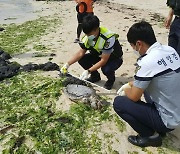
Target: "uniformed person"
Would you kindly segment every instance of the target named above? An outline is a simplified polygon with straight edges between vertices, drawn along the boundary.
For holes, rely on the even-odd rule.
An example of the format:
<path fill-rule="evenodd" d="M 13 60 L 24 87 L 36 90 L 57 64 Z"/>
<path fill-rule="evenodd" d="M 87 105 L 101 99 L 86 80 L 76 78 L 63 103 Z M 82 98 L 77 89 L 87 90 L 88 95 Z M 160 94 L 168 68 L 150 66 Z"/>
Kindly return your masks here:
<path fill-rule="evenodd" d="M 161 146 L 162 142 L 162 138 L 167 132 L 171 131 L 180 125 L 180 102 L 179 104 L 180 96 L 179 94 L 180 90 L 180 58 L 176 51 L 172 47 L 163 45 L 157 42 L 155 36 L 154 32 L 150 24 L 144 21 L 138 22 L 140 23 L 136 23 L 128 30 L 127 37 L 128 41 L 132 47 L 140 56 L 137 61 L 137 65 L 135 74 L 134 81 L 128 83 L 122 86 L 118 91 L 119 96 L 117 96 L 114 100 L 113 106 L 116 113 L 130 125 L 138 134 L 137 136 L 131 135 L 128 137 L 128 141 L 133 144 L 141 147 L 152 146 Z M 145 98 L 146 103 L 141 100 L 143 93 Z"/>
<path fill-rule="evenodd" d="M 170 30 L 168 40 L 168 45 L 174 48 L 178 53 L 180 56 L 180 0 L 167 0 L 167 4 L 170 8 L 169 14 L 168 15 L 165 21 L 165 26 L 166 28 L 170 28 Z M 175 17 L 173 21 L 171 25 L 171 22 L 173 18 L 173 14 Z"/>
<path fill-rule="evenodd" d="M 118 40 L 119 35 L 111 31 L 104 27 L 100 27 L 100 23 L 98 17 L 94 15 L 89 15 L 84 18 L 82 25 L 83 31 L 86 35 L 82 38 L 82 40 L 80 43 L 80 49 L 61 69 L 61 73 L 66 73 L 69 66 L 78 61 L 78 63 L 86 70 L 81 74 L 81 79 L 85 79 L 93 83 L 102 80 L 98 71 L 97 71 L 100 67 L 103 73 L 107 78 L 108 79 L 104 86 L 105 88 L 110 89 L 111 89 L 115 81 L 115 70 L 116 70 L 121 66 L 123 61 L 122 59 L 123 51 L 122 53 L 122 48 Z M 89 53 L 86 52 L 89 51 Z"/>

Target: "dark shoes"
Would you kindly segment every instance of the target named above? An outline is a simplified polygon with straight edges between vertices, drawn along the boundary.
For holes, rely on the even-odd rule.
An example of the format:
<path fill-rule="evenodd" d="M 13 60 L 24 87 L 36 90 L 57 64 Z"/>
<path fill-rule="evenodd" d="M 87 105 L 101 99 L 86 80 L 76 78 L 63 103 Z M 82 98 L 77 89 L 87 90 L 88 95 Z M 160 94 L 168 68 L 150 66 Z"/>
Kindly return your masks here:
<path fill-rule="evenodd" d="M 80 42 L 79 38 L 76 38 L 74 41 L 74 43 L 79 43 Z"/>
<path fill-rule="evenodd" d="M 86 80 L 93 83 L 97 82 L 101 80 L 100 74 L 96 74 L 98 75 L 92 75 L 88 78 Z"/>
<path fill-rule="evenodd" d="M 108 89 L 108 90 L 112 89 L 113 85 L 115 80 L 107 80 L 107 81 L 104 86 L 104 88 Z"/>
<path fill-rule="evenodd" d="M 132 135 L 128 137 L 128 141 L 132 144 L 140 147 L 145 147 L 150 146 L 157 147 L 162 145 L 162 139 L 160 135 L 158 134 L 148 137 L 144 137 L 138 136 L 140 135 L 134 136 Z"/>
<path fill-rule="evenodd" d="M 163 132 L 159 133 L 159 134 L 162 138 L 166 137 L 166 133 L 161 133 Z"/>
<path fill-rule="evenodd" d="M 97 82 L 101 80 L 100 74 L 98 72 L 96 73 L 92 73 L 90 77 L 86 79 L 88 81 L 93 83 Z M 112 88 L 115 80 L 115 76 L 113 79 L 109 80 L 108 79 L 104 86 L 104 88 L 108 89 L 109 90 Z"/>

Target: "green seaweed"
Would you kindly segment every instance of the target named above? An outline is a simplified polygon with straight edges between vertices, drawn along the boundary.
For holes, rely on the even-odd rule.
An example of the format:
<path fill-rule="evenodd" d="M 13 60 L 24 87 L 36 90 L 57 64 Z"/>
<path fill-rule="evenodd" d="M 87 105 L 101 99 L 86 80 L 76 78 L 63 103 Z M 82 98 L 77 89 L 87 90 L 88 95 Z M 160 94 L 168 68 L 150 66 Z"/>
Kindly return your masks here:
<path fill-rule="evenodd" d="M 25 22 L 25 23 L 17 25 L 16 24 L 4 25 L 3 26 L 6 30 L 0 33 L 0 46 L 2 49 L 10 54 L 21 53 L 26 51 L 25 47 L 30 43 L 32 39 L 34 40 L 38 40 L 41 36 L 46 34 L 48 29 L 49 29 L 57 24 L 57 22 L 60 23 L 58 17 L 51 18 L 49 17 L 41 17 L 38 19 L 34 20 Z M 42 45 L 40 46 L 36 46 L 35 48 L 39 50 L 47 49 L 46 48 L 46 47 Z"/>

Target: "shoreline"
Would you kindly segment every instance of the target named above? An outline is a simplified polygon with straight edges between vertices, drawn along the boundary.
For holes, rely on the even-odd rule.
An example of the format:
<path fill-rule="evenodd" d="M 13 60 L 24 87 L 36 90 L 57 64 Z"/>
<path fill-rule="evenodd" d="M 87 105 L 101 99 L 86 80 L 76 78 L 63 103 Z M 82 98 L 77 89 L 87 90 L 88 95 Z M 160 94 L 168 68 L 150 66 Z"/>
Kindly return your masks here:
<path fill-rule="evenodd" d="M 162 0 L 150 0 L 152 1 L 144 0 L 109 0 L 110 4 L 111 2 L 114 3 L 123 4 L 131 7 L 131 6 L 136 8 L 139 9 L 147 10 L 155 13 L 158 13 L 165 17 L 168 15 L 169 9 L 167 5 L 166 6 L 166 1 Z M 157 5 L 152 5 L 155 4 Z"/>
<path fill-rule="evenodd" d="M 37 19 L 41 14 L 41 17 L 44 11 L 45 11 L 47 15 L 48 5 L 48 3 L 57 3 L 59 4 L 68 1 L 50 1 L 47 3 L 46 1 L 42 1 L 28 0 L 29 1 L 25 3 L 20 6 L 18 2 L 18 4 L 21 8 L 18 9 L 17 7 L 18 7 L 16 3 L 12 4 L 3 2 L 0 2 L 0 6 L 4 8 L 0 10 L 0 12 L 2 15 L 0 19 L 1 25 L 4 24 L 12 24 L 10 23 L 20 24 L 29 20 L 33 20 Z M 164 1 L 165 0 L 159 0 L 158 2 L 155 0 L 144 2 L 144 0 L 108 0 L 107 2 L 111 4 L 113 3 L 116 4 L 120 4 L 124 5 L 128 7 L 132 7 L 136 9 L 142 9 L 140 10 L 145 11 L 147 10 L 148 12 L 157 13 L 161 15 L 162 17 L 166 17 L 168 14 L 169 9 Z M 28 12 L 26 9 L 27 5 L 26 3 L 27 3 L 31 4 L 31 8 Z M 98 1 L 95 3 L 101 3 L 106 2 L 106 1 Z M 155 4 L 152 8 L 150 5 L 154 3 L 158 4 L 156 6 Z M 50 15 L 53 12 L 49 12 Z M 26 11 L 24 12 L 23 10 L 25 9 Z M 8 11 L 7 9 L 6 7 L 8 7 Z M 69 1 L 72 2 L 73 4 L 73 1 Z M 17 14 L 16 12 L 17 10 Z"/>

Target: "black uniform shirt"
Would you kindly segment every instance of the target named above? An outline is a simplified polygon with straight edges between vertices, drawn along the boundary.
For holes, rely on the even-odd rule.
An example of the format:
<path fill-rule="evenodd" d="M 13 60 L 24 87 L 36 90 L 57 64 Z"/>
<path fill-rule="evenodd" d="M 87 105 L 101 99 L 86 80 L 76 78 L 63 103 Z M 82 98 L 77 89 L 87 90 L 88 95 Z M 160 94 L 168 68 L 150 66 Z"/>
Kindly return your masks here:
<path fill-rule="evenodd" d="M 180 0 L 167 0 L 167 5 L 173 9 L 174 11 L 174 15 L 179 16 L 180 16 Z"/>

